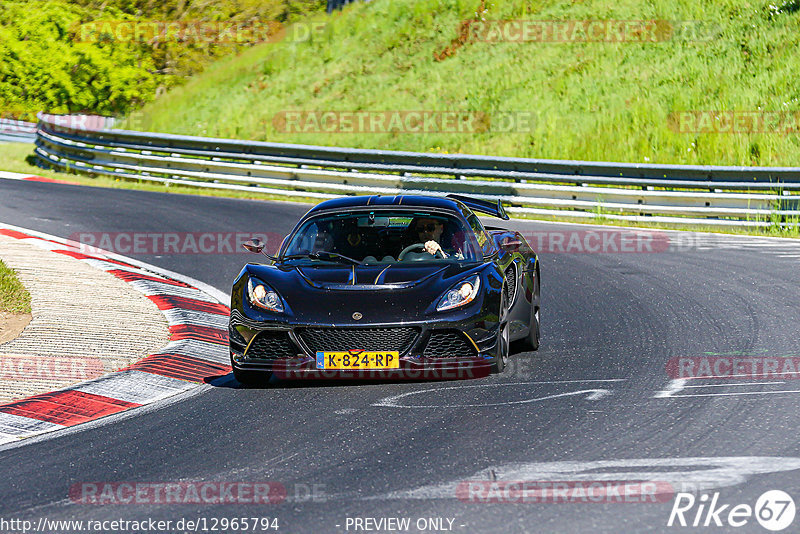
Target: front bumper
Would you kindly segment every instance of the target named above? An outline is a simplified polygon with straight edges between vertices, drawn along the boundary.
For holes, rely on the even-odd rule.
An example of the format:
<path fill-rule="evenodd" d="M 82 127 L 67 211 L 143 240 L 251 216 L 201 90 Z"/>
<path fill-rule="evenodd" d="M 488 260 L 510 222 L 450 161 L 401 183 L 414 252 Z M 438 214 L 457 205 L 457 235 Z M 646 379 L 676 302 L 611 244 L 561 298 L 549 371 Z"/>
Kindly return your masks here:
<path fill-rule="evenodd" d="M 269 325 L 249 319 L 237 310 L 232 310 L 229 330 L 231 365 L 238 370 L 270 372 L 279 378 L 294 379 L 312 379 L 316 378 L 441 380 L 485 377 L 490 373 L 495 361 L 497 334 L 497 323 L 488 323 L 492 328 L 487 330 L 487 320 L 424 322 L 408 322 L 400 324 L 362 325 L 275 324 Z M 400 351 L 400 368 L 388 370 L 329 370 L 317 369 L 316 350 L 333 350 L 344 351 L 349 349 L 392 350 Z M 414 330 L 413 339 L 403 341 L 402 347 L 386 346 L 346 346 L 348 335 L 375 331 L 379 333 Z M 319 332 L 336 334 L 334 347 L 321 341 Z M 364 344 L 363 335 L 361 340 L 352 342 Z"/>

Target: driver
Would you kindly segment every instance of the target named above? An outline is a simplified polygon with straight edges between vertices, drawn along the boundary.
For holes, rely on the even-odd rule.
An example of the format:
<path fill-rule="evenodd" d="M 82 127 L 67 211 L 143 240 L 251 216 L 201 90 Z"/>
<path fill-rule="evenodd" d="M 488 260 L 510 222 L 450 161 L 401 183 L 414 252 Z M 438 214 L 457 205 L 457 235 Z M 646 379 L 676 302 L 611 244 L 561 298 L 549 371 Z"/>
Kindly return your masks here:
<path fill-rule="evenodd" d="M 444 230 L 444 224 L 442 220 L 422 217 L 415 221 L 414 230 L 418 237 L 418 242 L 424 243 L 425 249 L 429 254 L 434 255 L 440 251 L 444 258 L 449 257 L 440 244 L 442 234 Z M 457 250 L 456 257 L 460 259 L 463 258 L 463 254 Z"/>

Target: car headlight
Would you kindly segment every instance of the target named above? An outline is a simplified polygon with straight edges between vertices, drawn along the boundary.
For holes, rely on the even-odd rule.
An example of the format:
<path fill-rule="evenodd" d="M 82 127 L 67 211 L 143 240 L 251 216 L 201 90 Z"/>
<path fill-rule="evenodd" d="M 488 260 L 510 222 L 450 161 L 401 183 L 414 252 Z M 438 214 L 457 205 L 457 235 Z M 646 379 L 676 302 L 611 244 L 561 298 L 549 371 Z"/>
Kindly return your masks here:
<path fill-rule="evenodd" d="M 444 311 L 465 305 L 474 300 L 478 293 L 480 284 L 480 275 L 475 275 L 458 283 L 444 294 L 437 305 L 436 311 Z"/>
<path fill-rule="evenodd" d="M 279 312 L 284 312 L 284 307 L 280 297 L 269 285 L 251 277 L 250 276 L 247 287 L 249 302 L 253 305 L 270 311 Z"/>

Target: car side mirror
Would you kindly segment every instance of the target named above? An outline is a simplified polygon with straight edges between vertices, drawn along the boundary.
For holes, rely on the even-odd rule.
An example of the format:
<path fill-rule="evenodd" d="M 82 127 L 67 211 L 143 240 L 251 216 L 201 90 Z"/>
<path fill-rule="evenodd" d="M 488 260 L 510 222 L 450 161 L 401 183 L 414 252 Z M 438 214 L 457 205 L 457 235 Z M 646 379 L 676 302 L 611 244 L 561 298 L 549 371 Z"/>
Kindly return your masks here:
<path fill-rule="evenodd" d="M 254 253 L 261 253 L 272 261 L 276 261 L 278 259 L 276 257 L 271 255 L 264 252 L 265 243 L 259 239 L 254 237 L 247 241 L 241 245 L 248 251 Z"/>
<path fill-rule="evenodd" d="M 522 242 L 520 240 L 516 239 L 509 238 L 505 238 L 501 243 L 501 247 L 505 250 L 512 252 L 518 250 L 522 246 Z"/>
<path fill-rule="evenodd" d="M 265 245 L 260 239 L 256 238 L 252 238 L 249 240 L 245 241 L 242 245 L 246 250 L 252 253 L 262 253 Z"/>

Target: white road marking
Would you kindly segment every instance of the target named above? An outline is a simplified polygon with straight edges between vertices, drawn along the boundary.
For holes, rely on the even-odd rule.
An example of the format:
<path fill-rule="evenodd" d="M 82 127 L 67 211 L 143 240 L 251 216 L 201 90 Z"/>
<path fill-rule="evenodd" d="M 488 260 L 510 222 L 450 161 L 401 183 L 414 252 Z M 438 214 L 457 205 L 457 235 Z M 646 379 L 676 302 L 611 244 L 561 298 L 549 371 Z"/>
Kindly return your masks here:
<path fill-rule="evenodd" d="M 515 385 L 544 384 L 555 384 L 578 383 L 609 382 L 623 382 L 628 379 L 575 379 L 573 380 L 562 380 L 540 381 L 536 381 L 512 383 L 504 383 L 469 386 L 466 387 L 481 387 L 492 386 Z"/>
<path fill-rule="evenodd" d="M 687 379 L 672 379 L 667 385 L 665 390 L 659 391 L 654 395 L 654 398 L 665 398 L 672 397 L 675 393 L 679 392 L 684 389 Z"/>
<path fill-rule="evenodd" d="M 657 391 L 652 398 L 681 398 L 715 396 L 728 396 L 791 393 L 800 393 L 800 390 L 783 390 L 752 392 L 699 393 L 679 395 L 680 392 L 688 388 L 731 387 L 786 384 L 786 381 L 776 381 L 712 384 L 708 384 L 686 385 L 691 380 L 707 379 L 712 380 L 719 380 L 719 378 L 713 377 L 688 377 L 690 378 L 674 379 L 669 382 L 665 390 Z M 766 376 L 763 374 L 743 374 L 739 375 L 731 375 L 723 378 L 749 377 L 754 378 L 757 376 Z"/>
<path fill-rule="evenodd" d="M 402 405 L 397 402 L 404 398 L 427 393 L 440 393 L 447 390 L 462 390 L 470 388 L 504 387 L 513 386 L 558 383 L 562 382 L 519 382 L 515 383 L 485 384 L 422 389 L 384 398 L 371 405 L 381 407 L 420 409 L 466 407 L 486 407 L 525 404 L 558 398 L 567 396 L 586 395 L 586 400 L 598 400 L 609 395 L 610 391 L 606 389 L 587 389 L 556 394 L 516 401 L 508 401 L 496 403 L 462 404 L 418 405 Z M 565 381 L 564 382 L 593 382 L 601 380 L 591 380 L 582 381 Z M 625 379 L 602 380 L 602 381 L 620 381 Z"/>
<path fill-rule="evenodd" d="M 800 247 L 800 243 L 761 242 L 754 242 L 750 243 L 746 242 L 740 242 L 743 246 L 752 247 L 766 247 L 785 248 Z"/>
<path fill-rule="evenodd" d="M 739 383 L 711 384 L 695 385 L 687 385 L 683 388 L 696 388 L 719 387 L 742 386 L 760 385 L 779 384 L 784 384 L 785 382 L 781 381 L 779 382 L 761 382 Z"/>
<path fill-rule="evenodd" d="M 290 453 L 286 452 L 266 461 L 264 465 L 271 466 L 276 465 L 287 461 L 299 455 L 301 452 Z"/>
<path fill-rule="evenodd" d="M 796 375 L 795 371 L 790 372 L 782 373 L 775 372 L 765 373 L 753 373 L 735 374 L 720 376 L 707 376 L 687 377 L 682 380 L 705 380 L 703 379 L 712 380 L 730 379 L 737 378 L 753 378 L 765 376 L 770 376 L 775 377 L 775 375 L 783 374 L 785 375 L 787 374 Z"/>
<path fill-rule="evenodd" d="M 33 177 L 33 175 L 27 174 L 16 173 L 14 172 L 0 171 L 0 179 L 18 180 L 22 180 Z"/>
<path fill-rule="evenodd" d="M 688 395 L 673 395 L 669 398 L 680 398 L 699 397 L 722 396 L 732 396 L 755 395 L 782 394 L 800 393 L 800 390 L 777 390 L 773 391 L 761 391 L 737 392 L 715 393 L 694 394 Z"/>
<path fill-rule="evenodd" d="M 75 250 L 74 248 L 66 245 L 43 240 L 39 238 L 23 238 L 18 240 L 45 250 L 55 251 L 58 250 Z"/>

